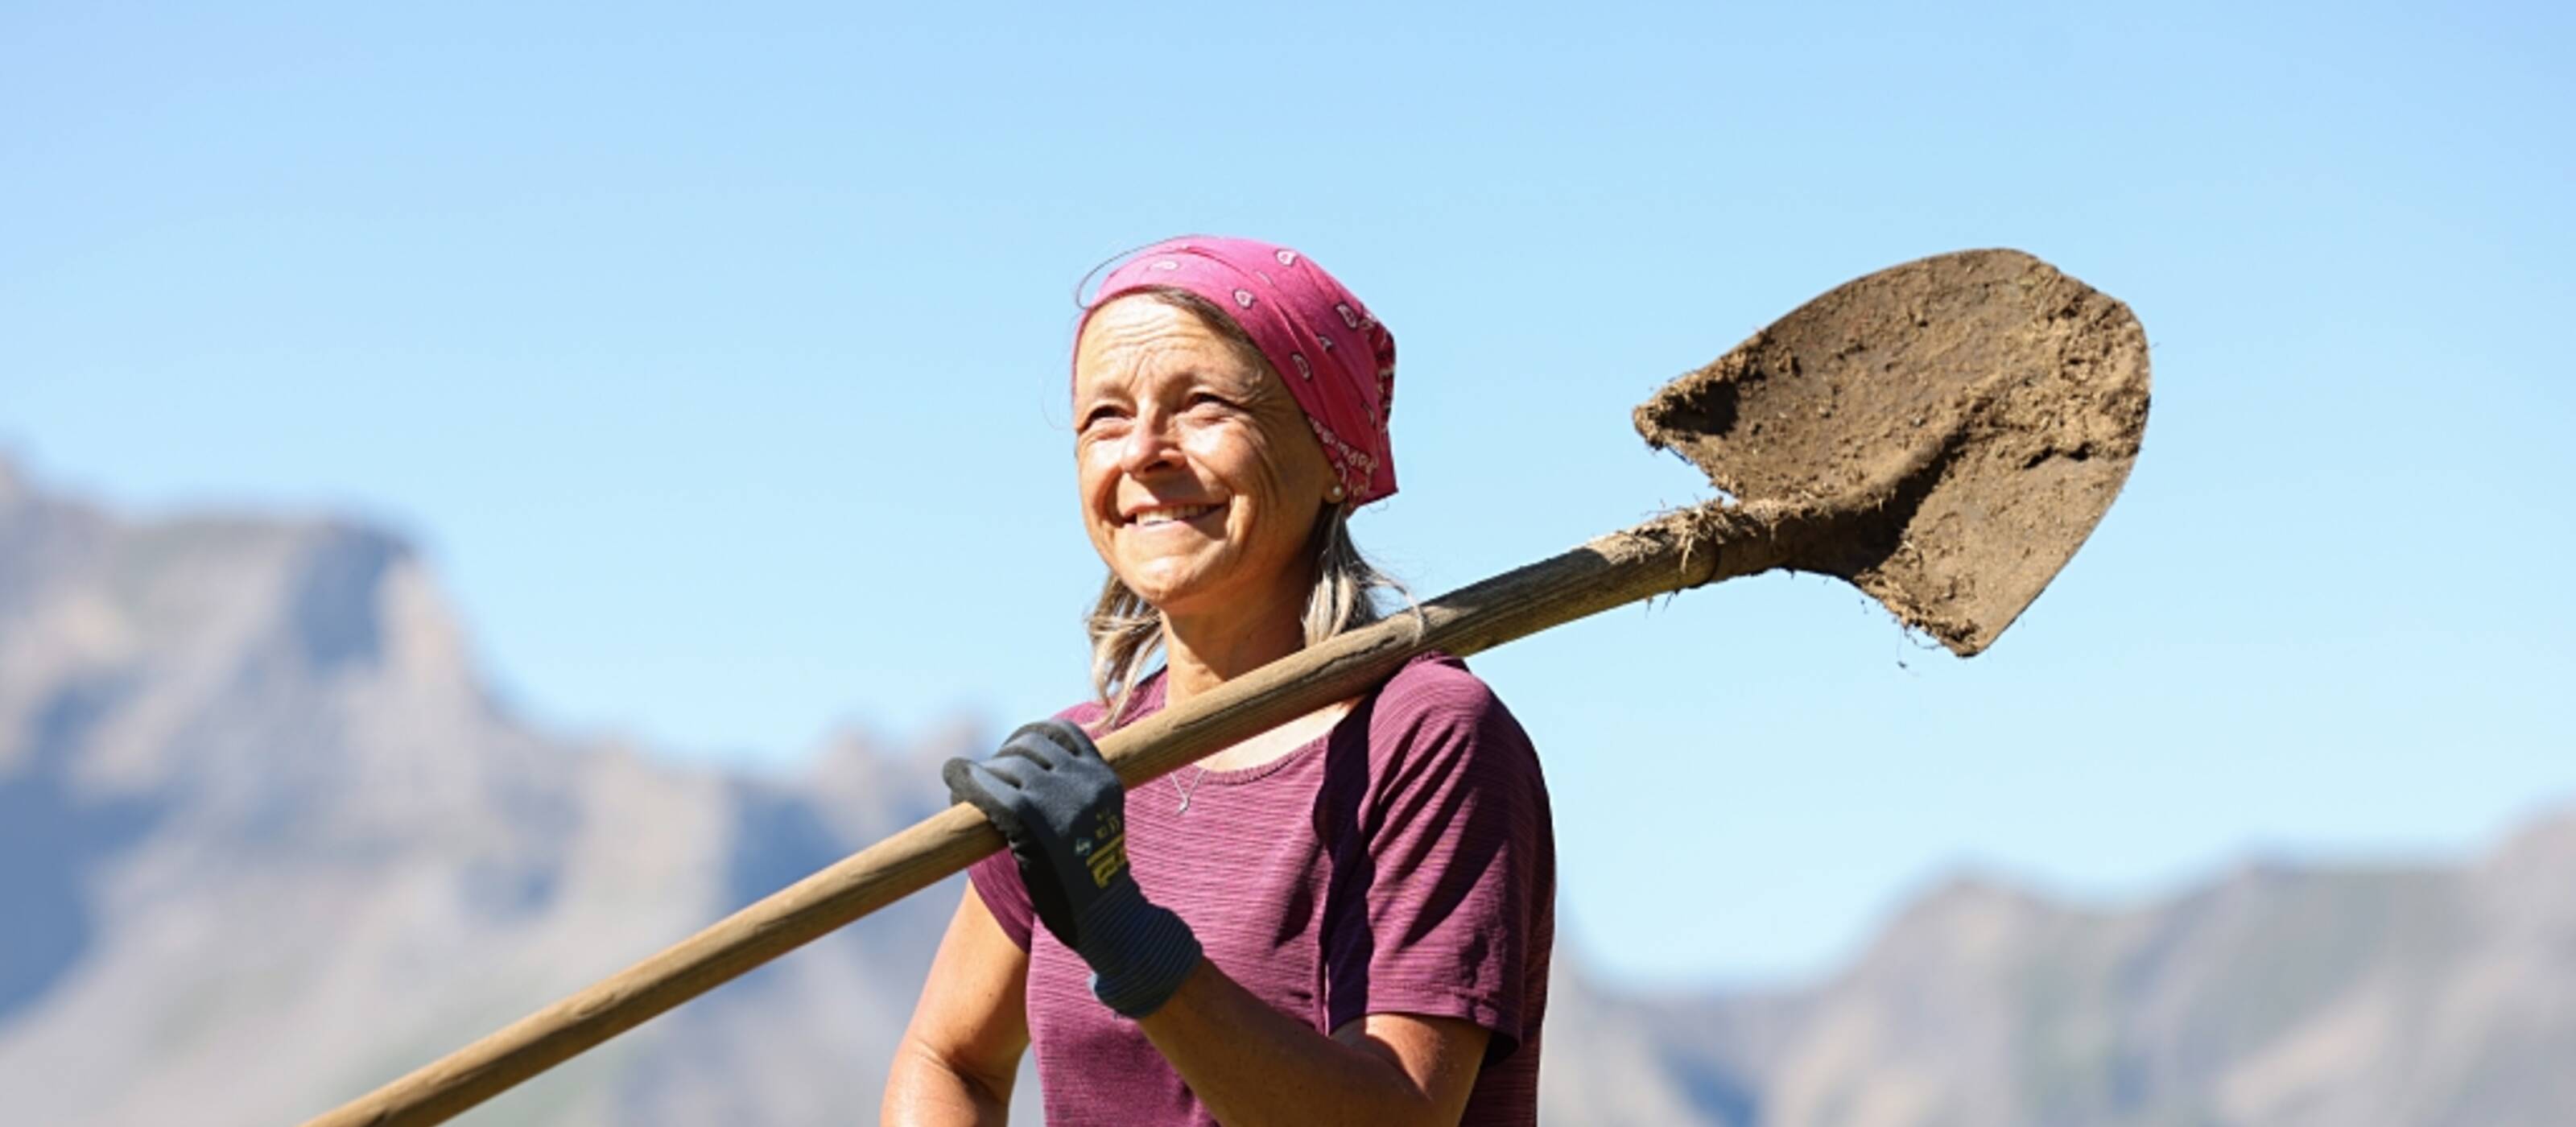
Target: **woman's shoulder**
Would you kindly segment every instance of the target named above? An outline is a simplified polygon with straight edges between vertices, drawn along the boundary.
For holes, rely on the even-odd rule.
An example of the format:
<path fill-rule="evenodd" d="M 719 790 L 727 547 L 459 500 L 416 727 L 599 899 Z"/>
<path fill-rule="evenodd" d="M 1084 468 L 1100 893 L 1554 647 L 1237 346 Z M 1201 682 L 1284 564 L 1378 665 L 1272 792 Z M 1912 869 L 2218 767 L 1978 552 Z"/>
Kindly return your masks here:
<path fill-rule="evenodd" d="M 1436 834 L 1502 835 L 1543 853 L 1551 847 L 1548 789 L 1539 757 L 1527 733 L 1489 685 L 1453 656 L 1433 652 L 1405 664 L 1365 706 L 1366 771 L 1349 771 L 1326 784 L 1356 789 L 1370 834 L 1415 832 L 1403 827 L 1447 827 Z"/>
<path fill-rule="evenodd" d="M 1060 709 L 1051 719 L 1070 721 L 1088 732 L 1095 732 L 1101 721 L 1107 714 L 1107 706 L 1096 700 L 1086 700 Z"/>
<path fill-rule="evenodd" d="M 1526 732 L 1488 683 L 1471 671 L 1461 658 L 1436 650 L 1414 656 L 1386 680 L 1364 706 L 1366 731 L 1373 758 L 1440 756 L 1485 759 L 1535 760 Z M 1097 734 L 1110 708 L 1096 699 L 1070 705 L 1055 714 Z M 1160 673 L 1141 683 L 1125 714 L 1130 723 L 1160 710 Z"/>
<path fill-rule="evenodd" d="M 1373 758 L 1436 758 L 1535 768 L 1535 753 L 1525 731 L 1488 683 L 1469 670 L 1460 658 L 1434 650 L 1413 658 L 1385 683 L 1370 706 L 1369 727 Z"/>
<path fill-rule="evenodd" d="M 1126 704 L 1121 726 L 1139 720 L 1160 710 L 1163 702 L 1163 672 L 1159 669 L 1139 681 Z M 1109 727 L 1104 722 L 1110 713 L 1110 704 L 1094 697 L 1061 709 L 1052 718 L 1072 722 L 1097 738 L 1105 734 Z"/>
<path fill-rule="evenodd" d="M 1469 670 L 1461 658 L 1436 650 L 1415 656 L 1393 674 L 1379 691 L 1376 708 L 1381 717 L 1414 718 L 1447 721 L 1478 721 L 1495 714 L 1510 715 L 1496 694 L 1484 680 Z"/>

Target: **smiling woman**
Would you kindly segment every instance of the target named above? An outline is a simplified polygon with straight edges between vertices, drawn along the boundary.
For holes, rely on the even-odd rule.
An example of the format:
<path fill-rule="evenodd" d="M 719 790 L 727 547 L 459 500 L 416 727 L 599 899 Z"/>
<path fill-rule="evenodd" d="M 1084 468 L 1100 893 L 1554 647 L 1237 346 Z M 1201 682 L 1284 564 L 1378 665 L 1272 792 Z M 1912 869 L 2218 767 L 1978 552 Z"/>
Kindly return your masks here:
<path fill-rule="evenodd" d="M 1203 605 L 1232 598 L 1235 616 L 1275 625 L 1281 604 L 1295 601 L 1304 645 L 1377 620 L 1376 591 L 1397 587 L 1355 550 L 1347 530 L 1349 492 L 1310 435 L 1308 417 L 1249 336 L 1211 302 L 1185 289 L 1154 286 L 1098 304 L 1078 337 L 1076 374 L 1077 466 L 1086 527 L 1109 572 L 1090 620 L 1095 685 L 1114 716 L 1120 714 L 1174 613 L 1186 613 L 1184 587 Z M 1241 590 L 1245 577 L 1272 582 L 1277 590 Z M 1301 532 L 1294 514 L 1321 511 L 1309 530 Z"/>
<path fill-rule="evenodd" d="M 1085 529 L 1109 573 L 1090 624 L 1098 698 L 1014 733 L 991 760 L 946 764 L 951 792 L 992 818 L 1012 848 L 975 866 L 889 1078 L 883 1118 L 898 1123 L 1000 1123 L 1020 1057 L 1033 1044 L 1050 1123 L 1534 1123 L 1539 1040 L 1553 930 L 1554 862 L 1545 785 L 1527 736 L 1486 686 L 1453 658 L 1425 654 L 1373 690 L 1212 754 L 1135 803 L 1090 739 L 1378 616 L 1374 594 L 1388 584 L 1349 545 L 1349 510 L 1395 491 L 1386 424 L 1393 383 L 1393 339 L 1351 293 L 1296 251 L 1248 240 L 1189 237 L 1151 247 L 1109 275 L 1076 333 L 1073 387 L 1077 489 Z"/>

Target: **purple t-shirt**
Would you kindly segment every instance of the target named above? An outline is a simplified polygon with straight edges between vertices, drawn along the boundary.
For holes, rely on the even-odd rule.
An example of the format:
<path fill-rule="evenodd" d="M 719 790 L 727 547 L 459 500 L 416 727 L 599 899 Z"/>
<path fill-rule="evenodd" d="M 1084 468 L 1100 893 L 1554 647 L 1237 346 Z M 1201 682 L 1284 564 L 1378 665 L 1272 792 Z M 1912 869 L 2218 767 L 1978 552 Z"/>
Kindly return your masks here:
<path fill-rule="evenodd" d="M 1366 1014 L 1395 1012 L 1465 1019 L 1493 1033 L 1462 1123 L 1534 1124 L 1540 1043 L 1552 939 L 1555 872 L 1549 808 L 1540 766 L 1527 736 L 1490 690 L 1455 658 L 1434 654 L 1414 659 L 1327 733 L 1270 763 L 1235 771 L 1183 769 L 1128 793 L 1127 844 L 1132 871 L 1146 897 L 1183 917 L 1218 968 L 1268 1004 L 1326 1034 Z M 1048 1124 L 1211 1124 L 1215 1122 L 1143 1033 L 1090 994 L 1088 967 L 1037 923 L 1012 857 L 1003 851 L 971 868 L 973 887 L 1007 934 L 1029 952 L 1028 1018 Z M 1160 676 L 1139 687 L 1133 715 L 1148 715 L 1163 703 Z M 1093 703 L 1062 714 L 1089 726 L 1105 712 Z"/>

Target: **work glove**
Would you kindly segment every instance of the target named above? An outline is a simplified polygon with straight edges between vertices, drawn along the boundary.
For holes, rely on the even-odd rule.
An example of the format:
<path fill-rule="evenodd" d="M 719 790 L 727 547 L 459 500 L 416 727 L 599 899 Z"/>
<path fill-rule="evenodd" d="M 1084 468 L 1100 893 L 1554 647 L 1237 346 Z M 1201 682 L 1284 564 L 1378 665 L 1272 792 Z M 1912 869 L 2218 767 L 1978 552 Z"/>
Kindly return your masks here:
<path fill-rule="evenodd" d="M 1202 957 L 1196 936 L 1176 914 L 1145 899 L 1128 868 L 1124 835 L 1124 786 L 1085 733 L 1070 721 L 1046 720 L 1014 730 L 992 759 L 979 763 L 952 757 L 941 770 L 953 800 L 975 805 L 1006 838 L 1035 912 L 1048 931 L 1092 968 L 1092 990 L 1103 1003 L 1129 1018 L 1145 1016 L 1166 1001 Z"/>

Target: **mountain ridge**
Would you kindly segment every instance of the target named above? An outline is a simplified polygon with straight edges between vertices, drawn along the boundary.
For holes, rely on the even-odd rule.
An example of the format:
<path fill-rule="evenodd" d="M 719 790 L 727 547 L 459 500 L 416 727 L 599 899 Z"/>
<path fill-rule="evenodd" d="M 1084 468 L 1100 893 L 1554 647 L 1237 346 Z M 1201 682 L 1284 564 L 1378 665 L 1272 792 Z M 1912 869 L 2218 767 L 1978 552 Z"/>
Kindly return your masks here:
<path fill-rule="evenodd" d="M 844 727 L 792 770 L 748 774 L 671 762 L 624 738 L 546 733 L 496 702 L 421 555 L 399 536 L 340 518 L 187 514 L 138 520 L 46 492 L 0 458 L 0 897 L 18 921 L 0 932 L 0 1089 L 29 1123 L 297 1122 L 522 1015 L 938 808 L 937 761 L 986 749 L 990 733 L 961 723 L 896 749 Z M 1810 985 L 1700 992 L 1611 991 L 1562 950 L 1546 1036 L 1544 1111 L 1550 1122 L 1882 1127 L 1954 1124 L 2500 1125 L 2576 1122 L 2576 955 L 2576 811 L 2556 809 L 2466 863 L 2327 867 L 2249 862 L 2169 896 L 2112 907 L 2070 904 L 1993 874 L 1956 875 L 1911 898 L 1842 969 Z M 866 1118 L 957 889 L 953 879 L 655 1021 L 475 1111 L 475 1123 L 814 1123 Z"/>

